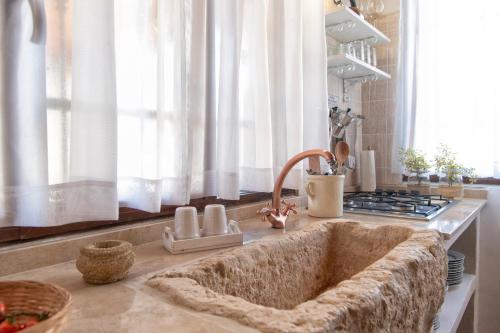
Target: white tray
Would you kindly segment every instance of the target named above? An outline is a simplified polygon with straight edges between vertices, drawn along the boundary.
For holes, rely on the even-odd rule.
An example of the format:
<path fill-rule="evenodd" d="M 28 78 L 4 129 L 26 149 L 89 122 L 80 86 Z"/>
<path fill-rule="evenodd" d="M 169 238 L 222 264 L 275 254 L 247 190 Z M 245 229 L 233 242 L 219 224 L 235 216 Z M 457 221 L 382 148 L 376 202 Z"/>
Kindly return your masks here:
<path fill-rule="evenodd" d="M 170 227 L 166 227 L 162 235 L 164 247 L 171 253 L 174 254 L 185 253 L 213 249 L 229 247 L 235 246 L 239 246 L 243 244 L 243 235 L 238 226 L 238 222 L 231 220 L 228 224 L 228 233 L 223 235 L 209 236 L 191 239 L 175 240 L 175 232 Z M 203 234 L 201 229 L 199 233 Z"/>

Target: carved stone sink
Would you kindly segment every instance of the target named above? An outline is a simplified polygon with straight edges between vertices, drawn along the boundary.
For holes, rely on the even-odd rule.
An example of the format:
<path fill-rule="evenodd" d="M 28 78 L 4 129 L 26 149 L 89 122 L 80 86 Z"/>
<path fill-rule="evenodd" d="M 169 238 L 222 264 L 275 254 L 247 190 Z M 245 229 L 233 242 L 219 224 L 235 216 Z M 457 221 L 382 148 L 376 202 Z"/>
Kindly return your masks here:
<path fill-rule="evenodd" d="M 148 284 L 168 294 L 174 301 L 199 311 L 204 311 L 231 318 L 265 332 L 428 332 L 435 314 L 444 300 L 444 287 L 447 273 L 446 252 L 439 234 L 434 231 L 416 231 L 410 228 L 399 226 L 366 227 L 354 222 L 322 222 L 280 238 L 260 241 L 182 266 L 156 275 L 149 280 Z"/>

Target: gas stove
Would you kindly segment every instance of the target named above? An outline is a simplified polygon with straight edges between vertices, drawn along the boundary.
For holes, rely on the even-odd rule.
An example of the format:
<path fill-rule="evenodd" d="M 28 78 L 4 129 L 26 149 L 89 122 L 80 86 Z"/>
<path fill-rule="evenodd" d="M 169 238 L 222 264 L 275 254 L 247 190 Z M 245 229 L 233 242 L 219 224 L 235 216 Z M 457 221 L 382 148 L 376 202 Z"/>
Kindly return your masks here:
<path fill-rule="evenodd" d="M 344 194 L 344 211 L 355 213 L 413 219 L 430 220 L 445 210 L 453 204 L 453 201 L 444 198 L 440 195 L 422 195 L 416 191 L 408 192 L 404 190 L 395 191 L 387 189 L 387 190 L 376 189 L 375 192 L 348 192 Z"/>

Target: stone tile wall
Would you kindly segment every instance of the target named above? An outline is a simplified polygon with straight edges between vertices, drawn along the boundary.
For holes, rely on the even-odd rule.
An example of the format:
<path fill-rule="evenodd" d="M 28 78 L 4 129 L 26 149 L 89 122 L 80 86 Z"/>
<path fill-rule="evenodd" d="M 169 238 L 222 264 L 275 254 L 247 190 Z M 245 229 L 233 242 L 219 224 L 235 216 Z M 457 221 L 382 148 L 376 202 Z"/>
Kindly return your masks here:
<path fill-rule="evenodd" d="M 399 12 L 395 12 L 382 17 L 375 22 L 375 26 L 381 31 L 387 35 L 391 40 L 390 44 L 378 47 L 377 49 L 378 67 L 391 75 L 391 80 L 383 80 L 367 83 L 362 86 L 362 106 L 363 114 L 367 119 L 364 120 L 362 128 L 362 147 L 365 151 L 370 145 L 376 152 L 376 164 L 377 184 L 384 184 L 399 183 L 401 175 L 392 174 L 390 168 L 391 164 L 392 142 L 396 101 L 397 62 L 399 23 Z"/>

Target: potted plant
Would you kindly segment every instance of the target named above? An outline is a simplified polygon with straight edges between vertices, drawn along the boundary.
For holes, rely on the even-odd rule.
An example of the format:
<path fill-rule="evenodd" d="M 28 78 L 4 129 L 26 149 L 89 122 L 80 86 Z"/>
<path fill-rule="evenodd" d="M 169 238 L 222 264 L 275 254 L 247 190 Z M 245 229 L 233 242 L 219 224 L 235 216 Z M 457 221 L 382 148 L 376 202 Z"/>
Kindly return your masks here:
<path fill-rule="evenodd" d="M 450 198 L 462 197 L 464 192 L 462 180 L 463 175 L 469 177 L 473 183 L 475 178 L 476 178 L 474 168 L 467 168 L 457 162 L 456 155 L 447 145 L 441 144 L 438 149 L 438 153 L 435 157 L 435 165 L 436 171 L 444 175 L 447 184 L 440 186 L 438 190 L 441 195 Z"/>
<path fill-rule="evenodd" d="M 430 194 L 429 183 L 422 183 L 426 179 L 425 174 L 428 173 L 431 166 L 427 160 L 423 152 L 412 148 L 405 149 L 401 148 L 399 152 L 400 161 L 404 166 L 407 172 L 416 176 L 416 184 L 408 183 L 407 187 L 410 190 L 417 191 L 422 194 Z"/>

